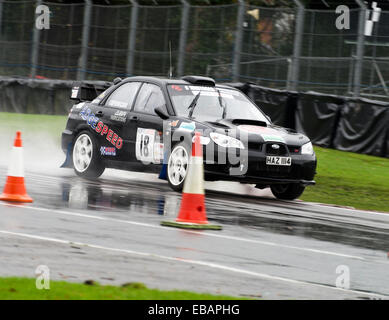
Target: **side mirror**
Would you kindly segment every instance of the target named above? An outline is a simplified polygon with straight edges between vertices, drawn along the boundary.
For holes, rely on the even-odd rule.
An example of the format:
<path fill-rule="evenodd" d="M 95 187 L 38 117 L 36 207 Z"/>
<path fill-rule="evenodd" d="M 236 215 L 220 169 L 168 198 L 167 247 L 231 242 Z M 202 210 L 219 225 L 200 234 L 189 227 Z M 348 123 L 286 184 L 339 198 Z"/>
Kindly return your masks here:
<path fill-rule="evenodd" d="M 169 117 L 169 115 L 165 113 L 166 112 L 162 109 L 164 108 L 158 107 L 155 108 L 155 113 L 163 120 L 167 120 Z"/>

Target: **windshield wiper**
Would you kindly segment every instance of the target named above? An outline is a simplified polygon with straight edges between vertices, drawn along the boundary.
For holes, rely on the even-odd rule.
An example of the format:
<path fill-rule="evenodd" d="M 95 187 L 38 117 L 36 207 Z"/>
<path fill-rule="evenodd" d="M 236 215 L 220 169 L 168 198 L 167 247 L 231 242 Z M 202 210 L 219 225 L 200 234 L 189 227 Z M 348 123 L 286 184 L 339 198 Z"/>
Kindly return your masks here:
<path fill-rule="evenodd" d="M 190 111 L 188 117 L 191 118 L 192 118 L 194 110 L 197 104 L 197 102 L 200 96 L 201 91 L 198 92 L 198 93 L 192 101 L 189 106 L 188 109 L 190 109 Z"/>
<path fill-rule="evenodd" d="M 225 119 L 226 114 L 227 110 L 227 106 L 226 103 L 223 104 L 223 100 L 225 102 L 223 99 L 219 90 L 217 88 L 218 95 L 218 99 L 220 107 L 224 108 L 223 109 L 222 119 Z"/>

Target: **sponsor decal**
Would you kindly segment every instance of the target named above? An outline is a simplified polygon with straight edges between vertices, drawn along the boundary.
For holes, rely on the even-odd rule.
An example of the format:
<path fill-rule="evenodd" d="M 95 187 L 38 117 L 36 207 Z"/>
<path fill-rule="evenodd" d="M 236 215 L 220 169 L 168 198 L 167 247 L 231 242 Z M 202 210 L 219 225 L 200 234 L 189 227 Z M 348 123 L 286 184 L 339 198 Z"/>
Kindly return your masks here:
<path fill-rule="evenodd" d="M 118 100 L 112 100 L 114 99 L 110 100 L 109 99 L 108 105 L 112 107 L 127 108 L 128 104 L 128 103 Z"/>
<path fill-rule="evenodd" d="M 101 154 L 101 155 L 108 156 L 116 156 L 116 148 L 114 147 L 109 147 L 101 146 L 100 150 Z"/>
<path fill-rule="evenodd" d="M 160 136 L 157 130 L 142 128 L 137 128 L 136 147 L 136 158 L 142 162 L 153 163 L 160 163 L 163 159 L 164 144 L 160 142 Z"/>
<path fill-rule="evenodd" d="M 72 89 L 71 98 L 77 98 L 79 89 L 79 87 L 73 87 Z"/>
<path fill-rule="evenodd" d="M 189 86 L 189 89 L 192 91 L 198 92 L 199 91 L 208 91 L 215 92 L 215 88 L 214 87 L 200 86 Z"/>
<path fill-rule="evenodd" d="M 207 96 L 218 97 L 219 95 L 219 93 L 215 91 L 203 90 L 201 90 L 201 96 Z M 226 92 L 222 92 L 220 93 L 221 97 L 225 98 L 234 99 L 234 97 L 230 94 L 224 93 Z M 192 91 L 193 95 L 197 95 L 200 91 L 198 90 L 196 91 Z"/>
<path fill-rule="evenodd" d="M 171 121 L 170 124 L 172 127 L 176 127 L 178 124 L 179 120 L 173 120 L 175 121 Z"/>
<path fill-rule="evenodd" d="M 106 125 L 97 117 L 96 117 L 94 113 L 91 112 L 91 109 L 86 106 L 81 110 L 79 114 L 83 120 L 85 120 L 87 123 L 94 131 L 102 136 L 106 135 L 106 139 L 114 146 L 118 149 L 121 149 L 123 145 L 123 139 Z"/>
<path fill-rule="evenodd" d="M 280 142 L 285 143 L 285 141 L 281 136 L 275 135 L 261 134 L 261 135 L 265 142 L 271 141 L 274 142 Z"/>
<path fill-rule="evenodd" d="M 163 143 L 155 142 L 154 145 L 154 162 L 157 163 L 161 163 L 164 157 L 164 145 Z"/>
<path fill-rule="evenodd" d="M 192 132 L 194 131 L 196 127 L 194 122 L 186 123 L 188 122 L 182 122 L 180 125 L 179 129 L 180 129 Z"/>
<path fill-rule="evenodd" d="M 264 140 L 266 142 L 271 141 L 276 142 L 280 142 L 285 143 L 285 141 L 282 136 L 279 135 L 278 131 L 271 128 L 258 126 L 252 125 L 241 125 L 237 127 L 241 130 L 247 131 L 247 132 L 259 134 Z"/>
<path fill-rule="evenodd" d="M 174 90 L 178 91 L 182 91 L 183 90 L 180 86 L 176 85 L 172 85 L 171 88 Z"/>
<path fill-rule="evenodd" d="M 111 115 L 110 118 L 112 120 L 120 122 L 125 123 L 127 118 L 127 112 L 123 111 L 116 111 L 115 114 Z"/>

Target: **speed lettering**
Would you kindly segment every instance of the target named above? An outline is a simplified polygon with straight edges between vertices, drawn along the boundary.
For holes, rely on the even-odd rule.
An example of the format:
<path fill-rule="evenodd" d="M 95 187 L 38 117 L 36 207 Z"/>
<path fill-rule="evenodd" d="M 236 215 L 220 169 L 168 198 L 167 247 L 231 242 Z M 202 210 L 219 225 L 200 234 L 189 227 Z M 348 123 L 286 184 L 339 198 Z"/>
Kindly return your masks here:
<path fill-rule="evenodd" d="M 120 137 L 112 130 L 106 125 L 97 117 L 96 117 L 94 113 L 92 113 L 90 108 L 86 107 L 84 107 L 80 112 L 79 114 L 83 120 L 85 120 L 90 127 L 97 133 L 98 133 L 102 136 L 106 135 L 106 139 L 113 145 L 118 149 L 121 149 L 123 145 L 123 139 Z"/>

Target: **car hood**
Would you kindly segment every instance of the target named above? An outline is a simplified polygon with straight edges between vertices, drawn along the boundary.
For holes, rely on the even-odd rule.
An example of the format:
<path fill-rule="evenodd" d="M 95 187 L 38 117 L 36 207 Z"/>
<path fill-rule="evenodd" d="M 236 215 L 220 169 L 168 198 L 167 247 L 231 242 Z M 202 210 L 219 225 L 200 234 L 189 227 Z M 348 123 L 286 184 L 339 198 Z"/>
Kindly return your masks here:
<path fill-rule="evenodd" d="M 200 124 L 206 125 L 206 127 L 211 128 L 215 131 L 221 133 L 234 136 L 235 133 L 241 137 L 246 136 L 249 142 L 263 143 L 268 142 L 277 142 L 295 146 L 301 146 L 310 141 L 308 137 L 291 129 L 288 129 L 261 121 L 241 119 L 222 119 L 222 120 L 211 122 L 210 121 L 198 122 Z"/>

